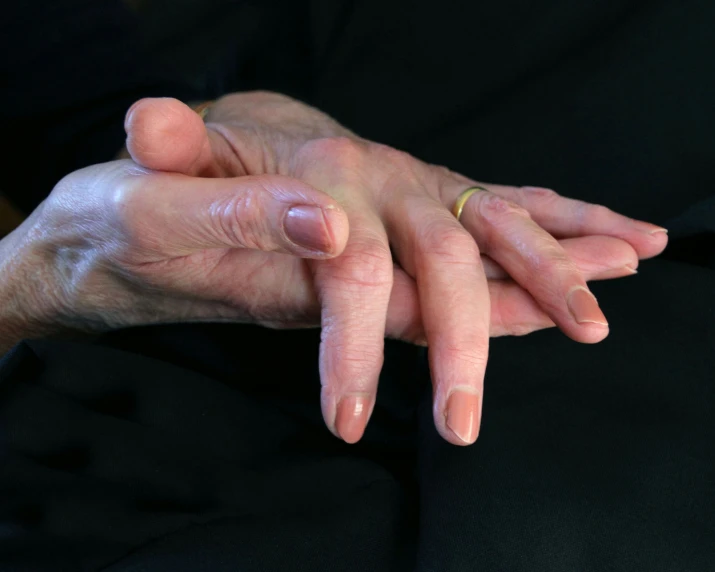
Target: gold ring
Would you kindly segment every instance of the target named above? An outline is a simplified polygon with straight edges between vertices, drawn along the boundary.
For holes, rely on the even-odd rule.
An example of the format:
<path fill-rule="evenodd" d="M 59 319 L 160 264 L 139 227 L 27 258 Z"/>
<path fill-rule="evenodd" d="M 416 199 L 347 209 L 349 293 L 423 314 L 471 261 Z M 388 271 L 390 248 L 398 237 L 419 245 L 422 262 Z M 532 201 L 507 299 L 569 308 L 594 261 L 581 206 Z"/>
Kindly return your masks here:
<path fill-rule="evenodd" d="M 489 192 L 488 190 L 482 187 L 478 186 L 473 186 L 462 192 L 458 197 L 455 202 L 453 207 L 452 212 L 458 221 L 459 221 L 466 203 L 472 195 L 479 191 Z"/>
<path fill-rule="evenodd" d="M 213 100 L 211 101 L 206 101 L 200 104 L 193 107 L 193 109 L 199 116 L 204 121 L 209 111 L 210 107 L 214 102 Z"/>

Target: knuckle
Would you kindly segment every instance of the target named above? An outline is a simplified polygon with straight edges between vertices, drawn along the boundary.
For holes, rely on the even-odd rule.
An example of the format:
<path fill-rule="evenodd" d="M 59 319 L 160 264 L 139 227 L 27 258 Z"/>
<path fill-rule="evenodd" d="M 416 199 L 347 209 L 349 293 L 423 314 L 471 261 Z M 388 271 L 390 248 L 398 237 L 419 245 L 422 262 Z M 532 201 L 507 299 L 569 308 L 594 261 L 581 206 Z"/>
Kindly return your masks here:
<path fill-rule="evenodd" d="M 332 166 L 337 167 L 349 168 L 354 167 L 362 162 L 366 152 L 366 144 L 347 136 L 340 136 L 336 137 L 330 137 L 313 140 L 306 143 L 303 148 L 304 152 L 323 161 L 329 162 Z"/>
<path fill-rule="evenodd" d="M 371 152 L 383 158 L 387 163 L 395 166 L 399 166 L 407 164 L 414 164 L 417 160 L 411 155 L 409 153 L 381 143 L 370 143 L 369 147 Z"/>
<path fill-rule="evenodd" d="M 361 341 L 354 343 L 331 343 L 326 341 L 324 348 L 327 352 L 340 358 L 333 361 L 332 366 L 333 372 L 337 378 L 344 381 L 340 384 L 349 383 L 351 391 L 360 391 L 369 389 L 368 380 L 373 379 L 380 369 L 383 363 L 384 357 L 383 351 L 374 345 Z"/>
<path fill-rule="evenodd" d="M 147 179 L 140 177 L 123 177 L 113 186 L 108 198 L 109 205 L 114 219 L 125 236 L 131 241 L 137 240 L 141 238 L 142 213 L 144 200 L 146 193 Z"/>
<path fill-rule="evenodd" d="M 350 380 L 352 386 L 351 391 L 359 391 L 369 389 L 360 380 L 371 378 L 373 373 L 377 370 L 377 366 L 382 365 L 383 355 L 370 348 L 359 347 L 341 351 L 340 356 L 340 363 L 337 367 L 339 377 L 345 380 Z M 357 379 L 358 383 L 354 383 Z"/>
<path fill-rule="evenodd" d="M 151 174 L 141 170 L 124 170 L 114 181 L 108 181 L 107 187 L 111 189 L 106 198 L 108 204 L 108 208 L 112 215 L 112 219 L 120 233 L 122 243 L 128 247 L 138 249 L 156 247 L 153 240 L 154 234 L 152 219 L 152 209 L 147 199 L 151 193 L 151 187 L 159 181 Z M 102 181 L 99 181 L 100 186 L 104 186 Z"/>
<path fill-rule="evenodd" d="M 209 208 L 209 227 L 219 239 L 229 245 L 241 245 L 250 249 L 266 249 L 270 248 L 266 223 L 268 219 L 264 203 L 260 199 L 260 189 L 251 188 L 239 194 L 213 203 Z"/>
<path fill-rule="evenodd" d="M 575 211 L 575 219 L 576 227 L 582 231 L 591 225 L 596 224 L 596 225 L 606 221 L 614 213 L 609 208 L 602 205 L 590 203 L 583 201 L 578 201 Z"/>
<path fill-rule="evenodd" d="M 64 176 L 54 187 L 50 195 L 50 199 L 63 200 L 69 195 L 73 193 L 78 186 L 78 182 L 77 172 Z"/>
<path fill-rule="evenodd" d="M 76 172 L 64 177 L 58 182 L 42 205 L 43 212 L 51 217 L 52 220 L 64 222 L 73 215 L 77 215 L 83 212 L 84 209 L 80 209 L 79 196 L 86 195 L 80 176 L 79 178 Z"/>
<path fill-rule="evenodd" d="M 149 172 L 130 161 L 116 161 L 111 163 L 89 166 L 73 172 L 65 176 L 55 185 L 50 196 L 65 199 L 73 198 L 81 200 L 101 198 L 106 198 L 109 189 L 110 193 L 115 189 L 127 184 L 132 175 L 145 174 Z"/>
<path fill-rule="evenodd" d="M 434 187 L 436 190 L 436 196 L 439 197 L 440 201 L 444 203 L 445 192 L 451 187 L 452 187 L 457 179 L 456 174 L 451 171 L 448 167 L 441 165 L 430 165 L 430 173 L 434 182 Z"/>
<path fill-rule="evenodd" d="M 553 190 L 548 188 L 536 187 L 521 187 L 519 190 L 520 194 L 531 199 L 536 199 L 543 202 L 552 202 L 560 198 L 560 195 Z"/>
<path fill-rule="evenodd" d="M 480 261 L 480 253 L 477 244 L 471 235 L 464 228 L 451 224 L 435 223 L 424 226 L 418 240 L 420 249 L 424 255 L 439 257 L 447 262 L 475 264 Z"/>
<path fill-rule="evenodd" d="M 439 176 L 447 179 L 452 178 L 455 174 L 447 166 L 434 164 L 432 167 L 435 173 Z"/>
<path fill-rule="evenodd" d="M 145 191 L 145 181 L 139 178 L 130 177 L 126 177 L 117 182 L 112 188 L 109 198 L 109 202 L 114 212 L 120 219 L 131 218 L 138 208 L 141 197 Z"/>
<path fill-rule="evenodd" d="M 432 164 L 430 166 L 433 173 L 436 177 L 439 183 L 443 185 L 453 185 L 457 183 L 466 186 L 474 186 L 476 183 L 472 180 L 458 172 L 452 170 L 446 166 L 442 165 Z"/>
<path fill-rule="evenodd" d="M 614 214 L 612 210 L 606 206 L 595 204 L 589 204 L 585 210 L 585 219 L 590 219 L 596 222 L 606 219 Z"/>
<path fill-rule="evenodd" d="M 128 161 L 119 161 L 107 164 L 91 166 L 74 172 L 59 182 L 43 205 L 43 213 L 53 221 L 54 228 L 61 228 L 74 233 L 80 230 L 88 236 L 90 241 L 105 252 L 120 256 L 129 256 L 138 249 L 147 249 L 152 246 L 151 210 L 146 200 L 154 177 L 151 172 Z"/>
<path fill-rule="evenodd" d="M 349 248 L 338 258 L 329 263 L 331 277 L 339 281 L 342 287 L 347 286 L 351 288 L 377 288 L 388 287 L 392 286 L 393 264 L 389 249 L 385 243 L 378 239 L 364 240 L 358 245 L 354 245 Z"/>
<path fill-rule="evenodd" d="M 488 359 L 488 340 L 475 340 L 472 344 L 454 343 L 445 344 L 439 348 L 440 357 L 448 363 L 458 364 L 469 369 L 484 370 L 486 367 Z"/>
<path fill-rule="evenodd" d="M 558 243 L 553 244 L 550 242 L 540 246 L 528 260 L 529 264 L 534 272 L 540 275 L 544 274 L 564 276 L 575 272 L 575 267 L 562 248 Z"/>
<path fill-rule="evenodd" d="M 496 225 L 513 220 L 515 218 L 530 219 L 531 215 L 524 207 L 512 201 L 490 193 L 484 193 L 476 203 L 475 207 L 486 221 Z"/>

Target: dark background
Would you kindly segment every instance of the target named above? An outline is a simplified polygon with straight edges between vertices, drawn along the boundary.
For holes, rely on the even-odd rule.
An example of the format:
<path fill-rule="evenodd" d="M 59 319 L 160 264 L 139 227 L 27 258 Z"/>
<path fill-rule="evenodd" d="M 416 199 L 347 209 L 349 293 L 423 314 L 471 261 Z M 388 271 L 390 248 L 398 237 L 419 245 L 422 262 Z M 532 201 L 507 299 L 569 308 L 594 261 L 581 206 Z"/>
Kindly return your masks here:
<path fill-rule="evenodd" d="M 87 163 L 108 160 L 122 141 L 121 119 L 130 102 L 145 94 L 207 99 L 233 90 L 272 89 L 309 101 L 367 137 L 408 150 L 420 157 L 485 181 L 550 186 L 564 193 L 613 207 L 660 224 L 692 200 L 710 194 L 714 123 L 712 105 L 715 86 L 711 3 L 705 0 L 679 2 L 624 0 L 576 3 L 567 0 L 479 2 L 352 1 L 136 0 L 128 12 L 119 1 L 35 0 L 10 7 L 0 29 L 6 55 L 0 68 L 3 84 L 1 117 L 9 143 L 4 157 L 9 173 L 0 190 L 27 213 L 65 172 Z M 34 168 L 37 155 L 42 157 L 43 169 Z"/>
<path fill-rule="evenodd" d="M 212 570 L 417 570 L 706 572 L 715 564 L 715 302 L 715 33 L 715 2 L 658 0 L 439 2 L 316 0 L 301 2 L 141 2 L 132 13 L 112 0 L 38 0 L 6 6 L 0 26 L 1 123 L 6 140 L 0 189 L 26 213 L 71 169 L 112 158 L 121 145 L 124 110 L 138 97 L 161 94 L 199 100 L 237 89 L 275 89 L 315 104 L 361 134 L 483 181 L 546 186 L 668 227 L 671 243 L 664 257 L 642 263 L 638 277 L 593 285 L 612 327 L 608 340 L 595 346 L 577 345 L 555 331 L 492 341 L 482 431 L 477 445 L 463 450 L 442 442 L 432 426 L 424 351 L 389 342 L 376 411 L 363 442 L 352 448 L 333 439 L 322 424 L 317 397 L 317 332 L 274 332 L 239 325 L 168 326 L 116 332 L 92 343 L 32 342 L 20 345 L 0 366 L 2 440 L 0 561 L 7 570 Z M 262 359 L 266 347 L 280 348 L 280 358 Z"/>

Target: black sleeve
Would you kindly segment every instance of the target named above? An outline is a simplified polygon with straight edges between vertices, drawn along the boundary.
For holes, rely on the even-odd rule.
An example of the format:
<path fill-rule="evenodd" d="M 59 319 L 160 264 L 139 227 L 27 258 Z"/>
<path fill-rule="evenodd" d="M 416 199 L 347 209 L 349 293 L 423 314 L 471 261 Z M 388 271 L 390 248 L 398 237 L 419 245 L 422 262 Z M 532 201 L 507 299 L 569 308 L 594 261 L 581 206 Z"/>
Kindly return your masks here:
<path fill-rule="evenodd" d="M 5 142 L 3 146 L 3 175 L 0 190 L 22 209 L 29 212 L 46 197 L 58 180 L 68 173 L 89 164 L 112 160 L 123 143 L 123 117 L 128 107 L 139 98 L 149 96 L 171 96 L 186 100 L 203 97 L 195 89 L 175 80 L 171 73 L 157 65 L 143 42 L 135 17 L 120 0 L 32 0 L 27 2 L 14 2 L 3 8 L 4 16 L 0 22 L 0 47 L 4 56 L 0 62 L 0 124 Z"/>

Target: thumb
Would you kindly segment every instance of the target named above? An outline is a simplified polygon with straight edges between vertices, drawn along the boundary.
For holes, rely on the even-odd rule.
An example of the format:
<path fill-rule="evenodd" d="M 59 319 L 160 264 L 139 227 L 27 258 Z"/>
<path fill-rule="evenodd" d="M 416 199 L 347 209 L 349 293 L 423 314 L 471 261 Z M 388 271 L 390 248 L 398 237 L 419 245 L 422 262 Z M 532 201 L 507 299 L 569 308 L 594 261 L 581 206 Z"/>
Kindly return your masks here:
<path fill-rule="evenodd" d="M 125 118 L 126 146 L 131 158 L 140 165 L 152 170 L 179 173 L 195 176 L 209 176 L 216 175 L 210 136 L 202 119 L 189 107 L 180 101 L 172 98 L 146 98 L 138 101 L 131 106 Z"/>
<path fill-rule="evenodd" d="M 347 214 L 332 197 L 298 180 L 282 176 L 256 176 L 205 179 L 170 173 L 154 173 L 133 181 L 120 201 L 123 226 L 130 233 L 134 243 L 142 246 L 141 250 L 159 254 L 161 258 L 185 256 L 202 250 L 222 248 L 242 248 L 293 254 L 301 257 L 322 259 L 335 256 L 342 252 L 348 240 L 349 228 Z"/>

